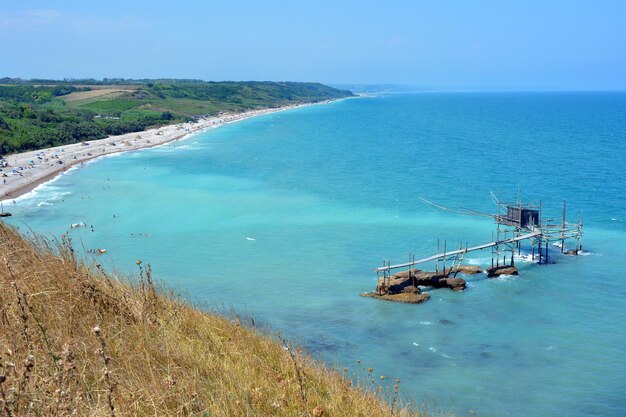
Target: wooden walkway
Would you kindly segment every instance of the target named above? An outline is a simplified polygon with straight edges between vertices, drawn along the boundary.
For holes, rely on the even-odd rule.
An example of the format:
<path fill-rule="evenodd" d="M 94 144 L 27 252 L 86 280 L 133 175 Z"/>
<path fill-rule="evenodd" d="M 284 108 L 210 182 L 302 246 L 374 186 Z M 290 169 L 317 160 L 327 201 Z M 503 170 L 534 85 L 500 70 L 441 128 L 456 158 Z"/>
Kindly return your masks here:
<path fill-rule="evenodd" d="M 395 269 L 411 267 L 412 266 L 423 263 L 449 257 L 474 251 L 482 250 L 488 248 L 500 245 L 512 243 L 536 237 L 542 235 L 541 230 L 536 229 L 529 233 L 512 238 L 498 241 L 496 241 L 481 245 L 437 254 L 426 258 L 405 263 L 380 267 L 374 269 L 374 271 L 378 273 Z"/>

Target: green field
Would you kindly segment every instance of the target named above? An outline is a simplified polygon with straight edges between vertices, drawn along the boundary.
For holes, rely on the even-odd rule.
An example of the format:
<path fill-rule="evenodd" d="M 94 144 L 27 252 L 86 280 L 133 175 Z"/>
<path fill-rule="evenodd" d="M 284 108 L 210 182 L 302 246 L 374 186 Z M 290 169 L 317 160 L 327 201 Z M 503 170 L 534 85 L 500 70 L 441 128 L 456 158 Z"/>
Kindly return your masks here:
<path fill-rule="evenodd" d="M 139 131 L 155 126 L 191 120 L 195 117 L 224 112 L 240 112 L 252 109 L 274 107 L 291 104 L 316 102 L 352 96 L 352 92 L 336 89 L 317 83 L 273 82 L 208 82 L 193 80 L 77 80 L 71 81 L 27 80 L 0 78 L 0 155 L 101 138 L 111 135 Z"/>

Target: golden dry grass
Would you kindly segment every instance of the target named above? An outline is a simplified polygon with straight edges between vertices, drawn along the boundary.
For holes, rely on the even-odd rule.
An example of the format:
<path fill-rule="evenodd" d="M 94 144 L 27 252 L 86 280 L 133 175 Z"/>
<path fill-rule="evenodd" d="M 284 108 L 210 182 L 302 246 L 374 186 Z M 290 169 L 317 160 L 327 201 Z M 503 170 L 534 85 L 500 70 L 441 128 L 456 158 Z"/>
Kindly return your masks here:
<path fill-rule="evenodd" d="M 418 415 L 406 410 L 392 410 L 392 406 L 372 391 L 354 387 L 347 377 L 314 361 L 299 350 L 250 326 L 193 308 L 173 295 L 157 291 L 151 280 L 149 267 L 139 264 L 140 274 L 133 286 L 108 276 L 96 266 L 90 268 L 76 259 L 69 241 L 51 241 L 35 236 L 26 238 L 0 222 L 0 415 L 11 416 L 77 415 L 82 416 L 168 416 L 187 415 L 210 416 L 401 416 Z"/>
<path fill-rule="evenodd" d="M 123 86 L 96 88 L 90 86 L 91 90 L 74 92 L 61 97 L 65 101 L 69 103 L 85 102 L 104 99 L 112 99 L 136 90 L 140 87 L 136 86 Z"/>

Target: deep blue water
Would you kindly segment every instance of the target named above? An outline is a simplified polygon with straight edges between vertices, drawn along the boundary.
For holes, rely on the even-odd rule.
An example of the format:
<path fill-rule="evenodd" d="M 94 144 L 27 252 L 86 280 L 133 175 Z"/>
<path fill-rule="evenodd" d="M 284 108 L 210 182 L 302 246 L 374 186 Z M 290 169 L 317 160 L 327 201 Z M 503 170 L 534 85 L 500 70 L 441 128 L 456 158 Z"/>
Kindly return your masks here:
<path fill-rule="evenodd" d="M 152 264 L 157 277 L 205 306 L 237 308 L 300 342 L 314 354 L 355 371 L 359 360 L 390 384 L 399 377 L 404 396 L 419 403 L 425 400 L 463 415 L 474 409 L 478 416 L 621 416 L 626 414 L 626 259 L 626 176 L 626 94 L 622 93 L 444 93 L 390 95 L 353 99 L 259 117 L 205 132 L 167 146 L 105 158 L 72 171 L 19 200 L 10 222 L 57 236 L 82 220 L 96 230 L 75 229 L 70 233 L 87 248 L 107 248 L 108 254 L 98 259 L 123 272 L 134 271 L 136 258 Z M 442 212 L 420 202 L 418 195 L 451 207 L 467 207 L 493 213 L 490 190 L 515 201 L 519 189 L 523 199 L 539 201 L 557 218 L 565 198 L 571 220 L 584 213 L 586 256 L 564 257 L 553 247 L 550 266 L 519 262 L 520 276 L 489 279 L 484 275 L 471 277 L 465 293 L 434 289 L 427 304 L 406 305 L 361 298 L 358 293 L 374 289 L 376 276 L 371 270 L 385 258 L 402 263 L 411 251 L 418 257 L 435 253 L 437 238 L 478 244 L 491 240 L 490 220 Z M 478 252 L 470 262 L 487 266 L 490 254 Z"/>

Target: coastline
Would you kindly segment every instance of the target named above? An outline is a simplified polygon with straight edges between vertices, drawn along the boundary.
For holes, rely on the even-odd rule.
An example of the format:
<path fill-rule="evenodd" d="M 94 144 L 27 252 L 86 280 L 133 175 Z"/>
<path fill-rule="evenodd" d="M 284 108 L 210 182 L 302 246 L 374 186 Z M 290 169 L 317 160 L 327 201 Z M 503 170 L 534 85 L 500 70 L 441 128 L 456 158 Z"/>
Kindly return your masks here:
<path fill-rule="evenodd" d="M 10 164 L 1 171 L 4 175 L 0 184 L 0 202 L 14 199 L 30 192 L 39 186 L 66 172 L 72 167 L 95 159 L 102 156 L 146 149 L 166 144 L 177 140 L 181 140 L 194 133 L 254 117 L 312 105 L 328 103 L 337 100 L 327 100 L 320 102 L 294 104 L 273 108 L 267 108 L 237 113 L 231 113 L 199 119 L 193 122 L 172 124 L 137 132 L 108 136 L 107 138 L 89 141 L 87 146 L 83 143 L 76 143 L 15 154 L 6 155 L 5 160 Z"/>

